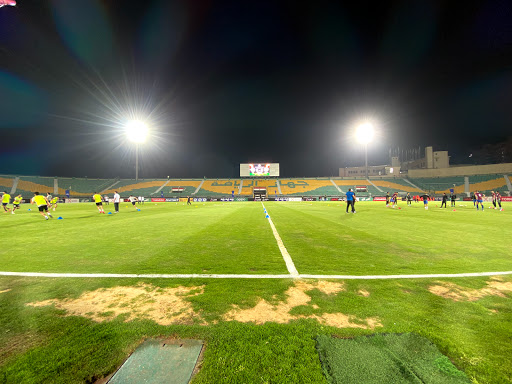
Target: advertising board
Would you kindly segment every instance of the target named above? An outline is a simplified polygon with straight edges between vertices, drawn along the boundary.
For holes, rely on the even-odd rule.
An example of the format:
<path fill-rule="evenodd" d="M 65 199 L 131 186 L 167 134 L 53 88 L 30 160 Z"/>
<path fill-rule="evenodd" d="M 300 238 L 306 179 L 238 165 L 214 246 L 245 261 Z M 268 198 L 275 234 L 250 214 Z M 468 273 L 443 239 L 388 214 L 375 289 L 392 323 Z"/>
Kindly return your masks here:
<path fill-rule="evenodd" d="M 373 201 L 386 201 L 386 197 L 384 196 L 374 196 L 373 199 Z"/>

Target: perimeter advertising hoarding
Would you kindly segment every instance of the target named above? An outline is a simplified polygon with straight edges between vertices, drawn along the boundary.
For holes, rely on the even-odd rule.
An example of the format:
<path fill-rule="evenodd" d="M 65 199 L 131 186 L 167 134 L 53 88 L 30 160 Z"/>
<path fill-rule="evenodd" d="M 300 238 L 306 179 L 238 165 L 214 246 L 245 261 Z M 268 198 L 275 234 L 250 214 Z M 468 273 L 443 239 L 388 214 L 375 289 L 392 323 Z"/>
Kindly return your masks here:
<path fill-rule="evenodd" d="M 506 196 L 502 196 L 501 199 L 504 203 L 505 201 L 508 202 L 512 202 L 512 197 Z"/>
<path fill-rule="evenodd" d="M 240 177 L 276 177 L 280 176 L 279 163 L 244 163 L 240 165 Z"/>

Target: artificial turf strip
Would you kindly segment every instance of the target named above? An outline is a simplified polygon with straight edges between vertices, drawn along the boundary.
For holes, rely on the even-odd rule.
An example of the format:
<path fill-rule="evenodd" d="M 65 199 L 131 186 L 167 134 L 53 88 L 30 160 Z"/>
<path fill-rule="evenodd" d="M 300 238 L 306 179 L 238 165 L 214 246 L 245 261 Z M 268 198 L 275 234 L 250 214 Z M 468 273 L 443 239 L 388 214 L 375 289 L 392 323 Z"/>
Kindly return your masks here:
<path fill-rule="evenodd" d="M 376 335 L 368 337 L 363 336 L 352 339 L 342 339 L 321 335 L 317 339 L 317 347 L 322 363 L 324 373 L 330 383 L 363 383 L 370 384 L 393 383 L 397 384 L 404 383 L 461 384 L 470 382 L 466 375 L 455 367 L 447 357 L 441 354 L 435 345 L 425 338 L 411 333 L 402 334 Z"/>

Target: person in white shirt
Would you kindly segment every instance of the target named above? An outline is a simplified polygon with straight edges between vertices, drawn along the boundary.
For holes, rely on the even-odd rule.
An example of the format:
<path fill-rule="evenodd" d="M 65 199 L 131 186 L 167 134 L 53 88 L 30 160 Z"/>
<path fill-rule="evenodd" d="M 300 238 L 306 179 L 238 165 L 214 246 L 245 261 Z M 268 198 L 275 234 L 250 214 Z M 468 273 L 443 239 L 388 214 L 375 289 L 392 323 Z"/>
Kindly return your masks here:
<path fill-rule="evenodd" d="M 130 195 L 129 198 L 129 200 L 134 207 L 136 208 L 137 197 Z"/>
<path fill-rule="evenodd" d="M 115 191 L 113 199 L 114 199 L 115 214 L 116 213 L 120 212 L 119 211 L 120 196 L 117 191 Z"/>

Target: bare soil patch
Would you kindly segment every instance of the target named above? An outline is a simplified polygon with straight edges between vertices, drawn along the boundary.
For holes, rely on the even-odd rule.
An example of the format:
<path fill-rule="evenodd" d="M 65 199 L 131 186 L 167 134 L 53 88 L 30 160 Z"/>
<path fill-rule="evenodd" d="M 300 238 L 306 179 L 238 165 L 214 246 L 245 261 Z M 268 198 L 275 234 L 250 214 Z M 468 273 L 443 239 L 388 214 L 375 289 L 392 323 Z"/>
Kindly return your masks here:
<path fill-rule="evenodd" d="M 26 304 L 35 307 L 52 306 L 66 311 L 66 316 L 80 316 L 89 318 L 97 322 L 109 321 L 120 315 L 125 315 L 128 322 L 137 319 L 150 319 L 161 325 L 182 324 L 191 324 L 197 321 L 201 324 L 206 324 L 200 315 L 193 310 L 191 303 L 187 301 L 188 297 L 203 294 L 204 286 L 192 287 L 160 288 L 147 284 L 140 284 L 136 286 L 122 286 L 110 288 L 105 288 L 83 293 L 78 299 L 50 300 Z"/>
<path fill-rule="evenodd" d="M 327 325 L 342 328 L 358 328 L 373 329 L 378 326 L 382 326 L 377 318 L 358 319 L 354 316 L 341 313 L 330 313 L 307 315 L 293 315 L 289 312 L 294 308 L 300 306 L 310 305 L 311 297 L 304 292 L 317 289 L 327 294 L 332 295 L 344 290 L 344 284 L 325 281 L 321 281 L 314 283 L 310 283 L 303 281 L 299 281 L 285 292 L 287 299 L 277 304 L 272 304 L 262 299 L 257 303 L 255 307 L 247 309 L 241 309 L 237 306 L 233 306 L 232 310 L 224 315 L 224 319 L 230 321 L 251 322 L 257 324 L 263 324 L 267 322 L 287 323 L 293 320 L 305 318 L 308 319 L 315 319 L 321 323 Z M 319 307 L 312 305 L 313 310 Z"/>
<path fill-rule="evenodd" d="M 505 292 L 512 292 L 512 282 L 504 282 L 499 279 L 493 279 L 487 282 L 487 286 L 480 289 L 473 289 L 460 286 L 453 283 L 445 282 L 440 282 L 436 285 L 433 285 L 428 288 L 431 293 L 455 301 L 476 301 L 486 296 L 493 296 L 506 297 Z"/>

